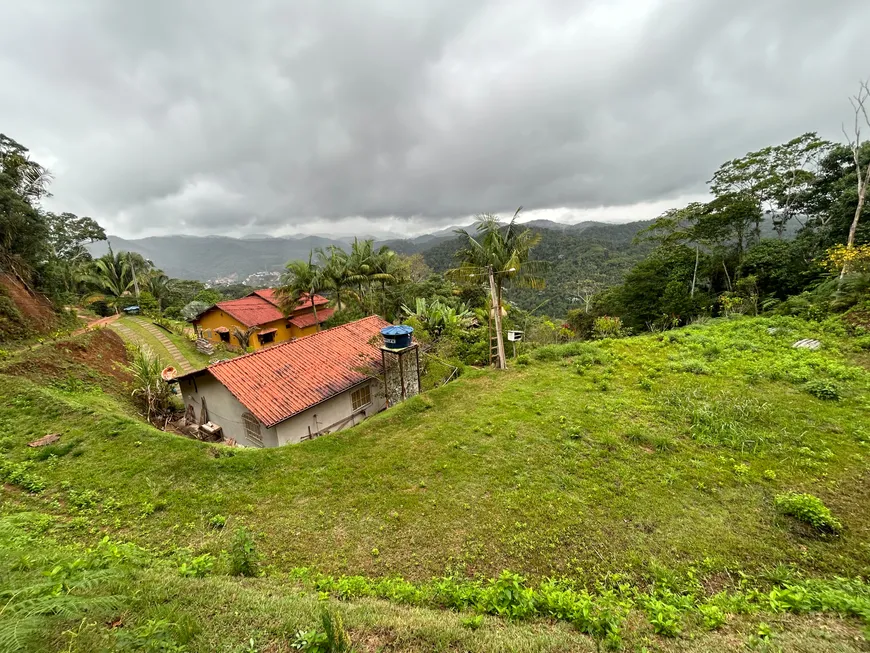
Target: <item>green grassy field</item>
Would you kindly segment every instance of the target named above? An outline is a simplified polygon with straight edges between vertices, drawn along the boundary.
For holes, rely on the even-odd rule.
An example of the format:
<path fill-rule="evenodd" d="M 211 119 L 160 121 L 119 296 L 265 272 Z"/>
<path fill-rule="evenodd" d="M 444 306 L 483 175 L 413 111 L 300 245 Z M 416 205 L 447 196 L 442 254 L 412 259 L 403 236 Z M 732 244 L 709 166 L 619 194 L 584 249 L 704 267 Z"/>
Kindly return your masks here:
<path fill-rule="evenodd" d="M 744 318 L 631 339 L 538 348 L 505 373 L 477 372 L 375 417 L 355 429 L 276 450 L 229 450 L 163 434 L 110 407 L 116 399 L 99 391 L 9 377 L 0 386 L 0 439 L 8 462 L 31 460 L 27 472 L 46 484 L 37 495 L 4 486 L 2 513 L 36 512 L 46 516 L 39 534 L 65 545 L 93 545 L 103 536 L 136 543 L 163 560 L 174 560 L 181 550 L 223 559 L 234 527 L 244 524 L 253 531 L 267 579 L 240 581 L 219 575 L 200 580 L 168 579 L 149 569 L 135 572 L 178 602 L 184 595 L 234 597 L 239 606 L 269 595 L 261 607 L 238 608 L 254 622 L 269 621 L 267 640 L 280 630 L 271 616 L 290 608 L 309 618 L 317 608 L 317 581 L 299 581 L 301 566 L 328 575 L 357 574 L 370 579 L 399 576 L 424 588 L 433 577 L 491 580 L 507 569 L 524 576 L 528 587 L 554 576 L 591 591 L 632 586 L 633 610 L 653 604 L 639 595 L 664 585 L 700 601 L 721 591 L 766 591 L 777 583 L 870 576 L 870 380 L 866 357 L 833 322 L 826 327 L 793 320 Z M 351 595 L 356 601 L 339 605 L 366 650 L 505 650 L 506 641 L 526 642 L 509 650 L 595 650 L 595 642 L 560 621 L 510 623 L 488 617 L 480 631 L 463 628 L 456 613 L 434 610 L 428 602 L 410 607 Z M 681 638 L 664 640 L 629 616 L 624 644 L 642 650 L 740 650 L 755 634 L 758 618 L 731 610 L 727 629 L 710 634 L 687 617 Z M 779 615 L 776 641 L 783 650 L 860 650 L 859 622 Z M 823 534 L 775 510 L 774 497 L 790 491 L 816 494 L 844 525 L 840 535 Z M 52 431 L 61 432 L 64 448 L 55 456 L 25 448 L 28 441 Z M 213 626 L 240 645 L 247 632 L 222 620 Z M 793 341 L 818 336 L 824 347 L 818 352 L 791 348 Z M 194 637 L 191 650 L 215 650 L 213 633 Z M 192 598 L 187 610 L 194 617 L 207 609 Z M 228 518 L 223 530 L 208 526 L 216 514 Z"/>

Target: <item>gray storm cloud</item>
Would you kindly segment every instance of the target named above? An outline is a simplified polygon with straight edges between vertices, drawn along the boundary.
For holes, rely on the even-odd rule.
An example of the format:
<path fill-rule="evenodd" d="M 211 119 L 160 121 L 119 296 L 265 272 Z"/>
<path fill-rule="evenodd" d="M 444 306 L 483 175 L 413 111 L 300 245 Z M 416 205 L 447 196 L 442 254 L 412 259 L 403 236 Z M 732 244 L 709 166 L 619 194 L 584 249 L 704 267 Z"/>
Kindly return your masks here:
<path fill-rule="evenodd" d="M 393 217 L 393 226 L 407 219 L 432 228 L 480 211 L 507 211 L 520 204 L 535 210 L 636 205 L 704 191 L 704 182 L 722 161 L 813 129 L 836 139 L 858 79 L 870 76 L 869 4 L 865 0 L 581 1 L 258 2 L 52 2 L 0 4 L 0 130 L 26 144 L 54 170 L 56 207 L 93 215 L 115 233 L 259 233 L 320 225 L 324 231 L 347 218 Z"/>

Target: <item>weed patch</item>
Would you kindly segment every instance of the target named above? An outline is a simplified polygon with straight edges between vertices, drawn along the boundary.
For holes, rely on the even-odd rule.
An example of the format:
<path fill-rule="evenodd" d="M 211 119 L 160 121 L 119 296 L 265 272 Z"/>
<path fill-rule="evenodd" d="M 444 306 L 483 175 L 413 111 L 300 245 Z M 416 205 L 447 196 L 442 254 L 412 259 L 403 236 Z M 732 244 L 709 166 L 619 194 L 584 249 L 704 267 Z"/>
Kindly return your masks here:
<path fill-rule="evenodd" d="M 783 514 L 791 516 L 798 520 L 808 524 L 817 530 L 823 532 L 836 534 L 842 531 L 842 525 L 820 499 L 810 494 L 788 493 L 775 496 L 775 506 Z"/>

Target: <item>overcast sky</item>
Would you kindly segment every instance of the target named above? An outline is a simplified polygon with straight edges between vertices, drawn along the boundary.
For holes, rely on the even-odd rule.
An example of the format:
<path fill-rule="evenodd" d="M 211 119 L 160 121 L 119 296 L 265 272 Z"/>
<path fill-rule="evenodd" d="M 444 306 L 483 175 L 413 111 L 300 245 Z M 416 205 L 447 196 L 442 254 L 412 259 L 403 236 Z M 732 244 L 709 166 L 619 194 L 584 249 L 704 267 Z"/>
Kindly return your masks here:
<path fill-rule="evenodd" d="M 240 1 L 0 0 L 0 130 L 28 147 L 56 176 L 49 208 L 94 216 L 112 233 L 129 237 L 167 233 L 221 234 L 360 233 L 386 229 L 413 233 L 442 228 L 481 211 L 508 212 L 524 204 L 527 218 L 627 220 L 647 218 L 705 193 L 705 182 L 722 161 L 811 130 L 837 140 L 859 78 L 870 77 L 870 3 L 866 0 L 494 0 Z"/>

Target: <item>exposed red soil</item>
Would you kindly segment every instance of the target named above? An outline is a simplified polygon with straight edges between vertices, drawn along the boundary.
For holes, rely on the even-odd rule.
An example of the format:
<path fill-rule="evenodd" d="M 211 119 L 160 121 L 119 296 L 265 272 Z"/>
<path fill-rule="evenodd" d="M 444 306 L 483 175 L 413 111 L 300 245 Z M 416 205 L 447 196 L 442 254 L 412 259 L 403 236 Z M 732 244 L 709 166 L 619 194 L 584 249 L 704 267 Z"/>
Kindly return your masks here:
<path fill-rule="evenodd" d="M 129 374 L 124 368 L 128 361 L 127 354 L 123 341 L 118 335 L 109 329 L 96 329 L 85 334 L 66 340 L 44 345 L 29 352 L 24 358 L 0 370 L 4 374 L 26 377 L 41 382 L 48 380 L 65 380 L 71 377 L 89 383 L 94 383 L 102 387 L 104 391 L 115 393 L 124 392 L 131 379 Z"/>
<path fill-rule="evenodd" d="M 0 273 L 0 284 L 25 318 L 31 324 L 34 329 L 41 331 L 49 331 L 56 322 L 56 316 L 51 303 L 46 297 L 29 289 L 22 280 L 8 273 Z"/>

